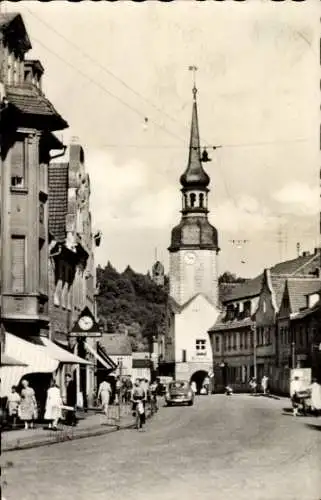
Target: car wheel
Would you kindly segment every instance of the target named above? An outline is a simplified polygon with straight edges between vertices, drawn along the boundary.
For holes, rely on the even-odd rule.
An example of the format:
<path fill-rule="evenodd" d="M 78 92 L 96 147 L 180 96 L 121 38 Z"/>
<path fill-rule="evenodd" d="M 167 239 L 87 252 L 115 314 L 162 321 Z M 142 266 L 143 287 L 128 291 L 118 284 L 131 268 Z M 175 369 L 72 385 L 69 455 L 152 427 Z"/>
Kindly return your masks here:
<path fill-rule="evenodd" d="M 195 401 L 189 401 L 188 404 L 188 406 L 193 406 L 194 402 Z"/>
<path fill-rule="evenodd" d="M 172 405 L 172 403 L 171 402 L 167 402 L 167 407 L 173 406 Z"/>

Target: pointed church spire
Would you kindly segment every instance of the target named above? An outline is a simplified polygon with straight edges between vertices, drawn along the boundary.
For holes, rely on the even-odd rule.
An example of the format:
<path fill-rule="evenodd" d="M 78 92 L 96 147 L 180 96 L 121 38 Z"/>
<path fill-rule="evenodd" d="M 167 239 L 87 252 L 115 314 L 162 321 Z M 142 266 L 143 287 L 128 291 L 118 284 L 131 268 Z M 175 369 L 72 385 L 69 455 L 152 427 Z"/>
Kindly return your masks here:
<path fill-rule="evenodd" d="M 183 188 L 194 187 L 206 188 L 211 180 L 202 167 L 200 151 L 200 141 L 198 120 L 197 101 L 196 97 L 197 93 L 197 89 L 194 80 L 193 95 L 193 101 L 192 116 L 190 137 L 188 165 L 186 170 L 179 180 Z"/>

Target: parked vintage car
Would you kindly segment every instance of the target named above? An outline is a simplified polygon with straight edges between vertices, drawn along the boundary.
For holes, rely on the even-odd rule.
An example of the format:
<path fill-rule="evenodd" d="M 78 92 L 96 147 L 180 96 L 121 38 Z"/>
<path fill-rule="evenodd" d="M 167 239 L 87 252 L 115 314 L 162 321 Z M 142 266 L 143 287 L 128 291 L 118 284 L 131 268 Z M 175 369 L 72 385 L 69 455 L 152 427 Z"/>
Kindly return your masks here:
<path fill-rule="evenodd" d="M 167 391 L 165 395 L 165 399 L 167 406 L 170 406 L 180 404 L 187 404 L 191 407 L 194 403 L 194 394 L 191 387 L 190 382 L 182 380 L 177 380 L 169 383 Z"/>

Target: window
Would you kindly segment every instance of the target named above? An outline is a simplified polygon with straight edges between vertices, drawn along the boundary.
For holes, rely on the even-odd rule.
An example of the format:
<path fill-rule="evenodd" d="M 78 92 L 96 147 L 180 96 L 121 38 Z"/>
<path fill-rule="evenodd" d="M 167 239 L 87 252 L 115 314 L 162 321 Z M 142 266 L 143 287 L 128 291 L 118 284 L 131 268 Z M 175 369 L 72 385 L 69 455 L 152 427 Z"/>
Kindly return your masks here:
<path fill-rule="evenodd" d="M 11 188 L 25 188 L 27 183 L 26 182 L 26 146 L 24 138 L 16 141 L 12 148 L 11 153 Z"/>
<path fill-rule="evenodd" d="M 25 254 L 26 250 L 25 245 L 25 236 L 12 236 L 11 239 L 11 284 L 12 292 L 19 293 L 23 293 L 25 290 Z"/>
<path fill-rule="evenodd" d="M 228 350 L 231 350 L 231 334 L 228 334 Z"/>
<path fill-rule="evenodd" d="M 227 333 L 225 336 L 225 350 L 228 350 L 228 337 L 229 337 Z"/>
<path fill-rule="evenodd" d="M 14 59 L 14 55 L 11 51 L 8 56 L 7 73 L 7 81 L 8 85 L 11 85 L 13 82 L 13 73 Z"/>
<path fill-rule="evenodd" d="M 199 204 L 200 208 L 204 208 L 204 195 L 202 192 L 199 196 Z"/>
<path fill-rule="evenodd" d="M 197 355 L 205 355 L 206 353 L 206 340 L 204 339 L 197 339 L 196 342 L 196 349 Z"/>
<path fill-rule="evenodd" d="M 246 333 L 248 332 L 245 332 L 244 335 L 244 349 L 247 349 L 248 347 L 248 340 L 250 340 L 250 337 L 247 335 L 251 335 Z"/>
<path fill-rule="evenodd" d="M 215 350 L 218 351 L 220 350 L 220 338 L 217 334 L 215 337 Z"/>
<path fill-rule="evenodd" d="M 190 198 L 190 206 L 193 208 L 195 205 L 196 199 L 196 195 L 195 193 L 191 193 Z"/>
<path fill-rule="evenodd" d="M 237 350 L 237 333 L 234 333 L 233 338 L 233 350 Z"/>
<path fill-rule="evenodd" d="M 239 345 L 241 350 L 243 349 L 244 345 L 244 340 L 245 334 L 246 333 L 242 332 L 239 334 L 240 338 L 239 336 L 240 340 L 240 344 Z"/>
<path fill-rule="evenodd" d="M 266 343 L 267 345 L 271 344 L 271 329 L 272 328 L 268 327 L 266 329 Z"/>
<path fill-rule="evenodd" d="M 44 203 L 42 202 L 40 202 L 39 207 L 39 221 L 42 225 L 44 222 Z"/>
<path fill-rule="evenodd" d="M 186 349 L 182 350 L 182 362 L 185 363 L 187 361 L 186 350 L 184 350 Z"/>

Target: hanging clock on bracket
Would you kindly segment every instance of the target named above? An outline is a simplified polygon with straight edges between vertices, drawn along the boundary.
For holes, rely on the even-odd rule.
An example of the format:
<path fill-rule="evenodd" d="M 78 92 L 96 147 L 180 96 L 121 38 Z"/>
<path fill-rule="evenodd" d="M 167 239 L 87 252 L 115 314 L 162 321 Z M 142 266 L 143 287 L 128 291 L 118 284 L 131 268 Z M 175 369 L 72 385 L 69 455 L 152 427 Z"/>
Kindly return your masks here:
<path fill-rule="evenodd" d="M 93 319 L 89 316 L 83 316 L 79 319 L 78 324 L 79 326 L 82 330 L 86 331 L 90 330 L 93 326 Z"/>

